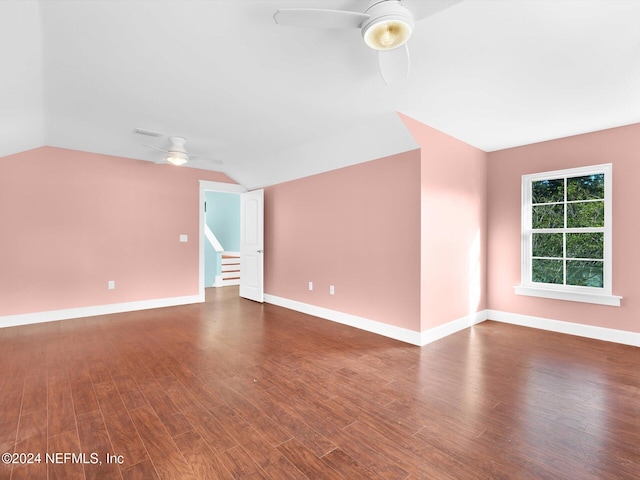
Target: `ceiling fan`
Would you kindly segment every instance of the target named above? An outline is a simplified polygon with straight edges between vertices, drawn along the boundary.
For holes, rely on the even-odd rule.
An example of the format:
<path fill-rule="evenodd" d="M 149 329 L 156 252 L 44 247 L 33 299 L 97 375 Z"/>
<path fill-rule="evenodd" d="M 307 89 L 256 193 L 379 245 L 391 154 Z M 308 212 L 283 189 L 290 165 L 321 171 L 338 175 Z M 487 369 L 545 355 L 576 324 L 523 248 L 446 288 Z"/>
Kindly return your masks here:
<path fill-rule="evenodd" d="M 186 150 L 185 145 L 187 141 L 184 137 L 174 136 L 168 136 L 169 143 L 169 147 L 165 149 L 153 145 L 145 144 L 143 145 L 147 147 L 167 153 L 165 157 L 155 163 L 169 163 L 175 165 L 183 165 L 192 160 L 202 160 L 209 163 L 218 164 L 222 164 L 223 162 L 217 159 L 204 159 L 197 156 L 189 155 Z M 161 134 L 152 136 L 163 136 Z"/>
<path fill-rule="evenodd" d="M 388 85 L 408 76 L 410 65 L 409 53 L 407 44 L 414 27 L 414 21 L 423 19 L 455 4 L 463 0 L 374 0 L 364 12 L 306 8 L 289 8 L 277 10 L 273 17 L 276 24 L 304 27 L 329 28 L 360 28 L 365 44 L 378 51 L 379 68 L 384 82 Z"/>

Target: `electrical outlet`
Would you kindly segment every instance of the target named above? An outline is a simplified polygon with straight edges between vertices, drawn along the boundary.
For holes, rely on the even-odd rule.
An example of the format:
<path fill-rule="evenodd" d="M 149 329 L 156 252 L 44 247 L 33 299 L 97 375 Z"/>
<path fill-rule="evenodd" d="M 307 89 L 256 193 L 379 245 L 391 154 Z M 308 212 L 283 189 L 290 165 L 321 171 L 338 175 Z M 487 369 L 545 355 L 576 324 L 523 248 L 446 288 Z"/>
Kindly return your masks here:
<path fill-rule="evenodd" d="M 115 289 L 115 281 L 113 280 L 109 281 L 108 282 L 108 289 L 111 290 Z"/>
<path fill-rule="evenodd" d="M 179 237 L 179 241 L 182 243 L 187 243 L 188 241 L 188 235 L 184 234 L 181 234 Z"/>
<path fill-rule="evenodd" d="M 335 290 L 333 285 L 330 285 L 329 290 L 330 295 L 334 295 L 335 294 Z"/>
<path fill-rule="evenodd" d="M 308 283 L 308 290 L 311 291 L 313 290 L 313 283 L 314 282 L 310 281 Z"/>

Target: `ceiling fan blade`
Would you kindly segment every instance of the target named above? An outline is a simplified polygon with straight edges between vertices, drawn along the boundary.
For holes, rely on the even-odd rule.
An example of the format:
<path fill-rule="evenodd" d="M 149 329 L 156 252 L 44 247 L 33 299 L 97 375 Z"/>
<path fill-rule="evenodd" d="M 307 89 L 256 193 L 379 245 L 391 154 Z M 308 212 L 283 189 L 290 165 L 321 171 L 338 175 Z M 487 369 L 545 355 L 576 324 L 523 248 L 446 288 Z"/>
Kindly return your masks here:
<path fill-rule="evenodd" d="M 292 8 L 290 9 L 280 9 L 276 11 L 273 17 L 276 24 L 304 27 L 327 28 L 359 28 L 363 21 L 369 18 L 368 14 L 356 12 L 337 10 L 314 9 L 300 8 Z"/>
<path fill-rule="evenodd" d="M 164 149 L 161 148 L 156 146 L 146 144 L 142 144 L 146 147 L 157 150 L 167 153 L 168 153 L 168 150 Z"/>
<path fill-rule="evenodd" d="M 380 50 L 378 53 L 379 67 L 381 75 L 385 84 L 389 85 L 407 77 L 409 73 L 410 65 L 410 60 L 408 46 L 409 45 L 405 44 L 403 46 L 390 50 Z"/>
<path fill-rule="evenodd" d="M 206 163 L 221 165 L 223 164 L 223 161 L 218 159 L 212 158 L 206 158 L 196 155 L 189 155 L 189 159 L 192 160 L 197 160 Z"/>
<path fill-rule="evenodd" d="M 421 20 L 437 13 L 461 2 L 463 0 L 432 0 L 428 1 L 420 0 L 402 0 L 405 7 L 411 11 L 415 21 Z"/>

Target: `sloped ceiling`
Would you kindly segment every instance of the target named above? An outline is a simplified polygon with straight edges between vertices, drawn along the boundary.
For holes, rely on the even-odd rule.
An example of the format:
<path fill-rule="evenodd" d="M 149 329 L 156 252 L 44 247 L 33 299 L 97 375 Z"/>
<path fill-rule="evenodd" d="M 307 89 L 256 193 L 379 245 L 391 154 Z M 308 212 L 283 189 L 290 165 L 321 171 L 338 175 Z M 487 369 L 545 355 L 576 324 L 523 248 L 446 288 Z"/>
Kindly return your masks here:
<path fill-rule="evenodd" d="M 43 37 L 38 6 L 37 2 L 0 2 L 0 55 L 3 65 L 0 81 L 0 156 L 27 150 L 41 146 L 45 144 L 43 65 Z"/>
<path fill-rule="evenodd" d="M 191 154 L 223 160 L 223 165 L 194 161 L 192 167 L 221 170 L 250 189 L 417 148 L 395 112 L 400 112 L 484 150 L 491 151 L 640 121 L 640 1 L 619 0 L 467 0 L 418 22 L 410 43 L 412 70 L 409 78 L 387 87 L 378 75 L 376 53 L 363 44 L 358 30 L 318 30 L 275 25 L 271 17 L 277 8 L 300 6 L 364 11 L 369 0 L 305 0 L 125 1 L 7 0 L 0 2 L 0 45 L 4 66 L 0 82 L 0 152 L 2 156 L 45 145 L 155 161 L 163 154 L 142 145 L 147 142 L 165 148 L 166 137 L 157 139 L 132 134 L 135 127 L 186 137 Z M 428 0 L 412 0 L 418 8 L 429 8 Z"/>

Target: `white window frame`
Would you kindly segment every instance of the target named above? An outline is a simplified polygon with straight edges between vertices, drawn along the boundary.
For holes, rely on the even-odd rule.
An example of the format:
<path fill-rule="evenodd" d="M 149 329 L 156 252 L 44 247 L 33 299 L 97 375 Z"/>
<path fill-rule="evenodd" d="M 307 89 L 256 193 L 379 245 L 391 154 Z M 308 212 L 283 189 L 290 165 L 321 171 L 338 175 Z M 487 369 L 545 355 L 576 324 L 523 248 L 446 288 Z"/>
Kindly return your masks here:
<path fill-rule="evenodd" d="M 614 306 L 620 306 L 621 297 L 612 294 L 612 164 L 604 164 L 531 174 L 522 176 L 522 222 L 521 237 L 522 241 L 521 254 L 521 284 L 515 287 L 516 294 L 555 299 L 590 303 Z M 534 181 L 561 179 L 591 175 L 604 173 L 604 228 L 599 230 L 604 232 L 603 279 L 603 288 L 566 285 L 545 284 L 532 281 L 532 185 Z M 565 227 L 563 231 L 569 234 L 571 229 Z"/>

